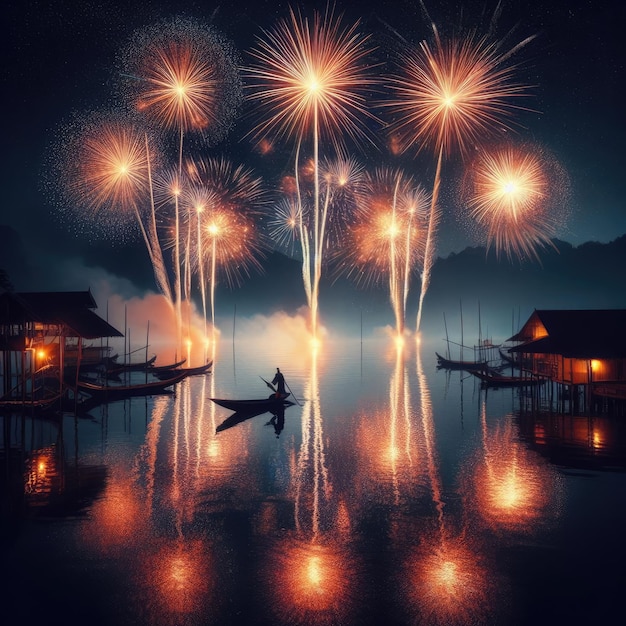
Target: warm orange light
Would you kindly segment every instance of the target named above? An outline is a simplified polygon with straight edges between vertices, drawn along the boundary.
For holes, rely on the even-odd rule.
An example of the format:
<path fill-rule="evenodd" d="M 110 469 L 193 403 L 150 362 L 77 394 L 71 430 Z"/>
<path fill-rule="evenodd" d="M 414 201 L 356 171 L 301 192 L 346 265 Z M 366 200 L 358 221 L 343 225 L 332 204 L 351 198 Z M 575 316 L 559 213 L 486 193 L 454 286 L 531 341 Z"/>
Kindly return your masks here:
<path fill-rule="evenodd" d="M 600 370 L 601 368 L 602 362 L 598 360 L 594 359 L 592 359 L 591 362 L 591 367 L 592 371 L 596 372 Z"/>
<path fill-rule="evenodd" d="M 409 592 L 409 600 L 417 604 L 424 613 L 433 616 L 430 622 L 444 624 L 477 623 L 484 614 L 485 608 L 489 605 L 490 587 L 486 568 L 482 563 L 481 555 L 475 552 L 467 545 L 465 539 L 446 543 L 428 545 L 412 555 L 407 563 L 408 571 L 408 579 L 412 583 Z"/>

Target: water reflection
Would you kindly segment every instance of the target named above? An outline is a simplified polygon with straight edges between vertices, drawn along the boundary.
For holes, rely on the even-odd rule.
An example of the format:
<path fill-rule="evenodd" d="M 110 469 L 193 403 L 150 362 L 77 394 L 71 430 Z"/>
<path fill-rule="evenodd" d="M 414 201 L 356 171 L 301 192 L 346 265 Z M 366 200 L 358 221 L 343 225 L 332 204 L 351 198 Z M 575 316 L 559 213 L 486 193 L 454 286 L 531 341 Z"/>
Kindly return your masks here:
<path fill-rule="evenodd" d="M 479 623 L 489 609 L 497 574 L 484 564 L 486 560 L 479 547 L 479 538 L 472 535 L 465 518 L 449 521 L 445 513 L 444 493 L 439 468 L 435 435 L 436 431 L 430 391 L 423 366 L 421 351 L 418 346 L 416 353 L 416 370 L 419 392 L 419 418 L 421 422 L 424 441 L 427 473 L 436 516 L 418 538 L 418 544 L 410 552 L 405 565 L 406 580 L 405 591 L 408 600 L 428 624 L 458 624 Z"/>
<path fill-rule="evenodd" d="M 88 419 L 67 416 L 59 423 L 5 421 L 6 485 L 19 485 L 23 508 L 46 515 L 46 525 L 21 524 L 22 548 L 7 558 L 7 568 L 20 573 L 7 583 L 7 597 L 45 618 L 45 604 L 28 604 L 24 595 L 33 584 L 30 562 L 49 563 L 43 574 L 59 606 L 79 601 L 104 608 L 99 624 L 310 624 L 344 623 L 511 624 L 538 623 L 530 603 L 555 581 L 569 580 L 569 597 L 579 601 L 579 577 L 597 593 L 603 585 L 585 572 L 602 570 L 601 554 L 621 562 L 620 542 L 605 538 L 614 518 L 626 524 L 626 513 L 617 496 L 624 485 L 624 450 L 625 424 L 606 419 L 517 414 L 512 411 L 510 391 L 469 398 L 463 411 L 463 389 L 439 387 L 434 361 L 424 347 L 388 345 L 371 350 L 371 361 L 361 362 L 338 346 L 310 351 L 297 364 L 281 355 L 275 362 L 289 362 L 289 381 L 300 401 L 288 409 L 278 439 L 267 415 L 254 417 L 222 432 L 216 432 L 225 415 L 208 397 L 252 397 L 259 371 L 267 371 L 267 352 L 242 364 L 238 376 L 249 381 L 242 389 L 229 379 L 231 368 L 223 355 L 213 353 L 213 375 L 189 379 L 177 387 L 176 395 L 110 405 L 104 414 Z M 600 486 L 618 504 L 616 514 L 597 493 Z M 56 521 L 50 513 L 62 513 L 72 520 Z M 591 599 L 582 613 L 588 619 L 593 612 Z M 586 568 L 575 569 L 582 549 Z M 566 605 L 560 585 L 557 607 Z M 77 585 L 89 595 L 77 600 Z M 25 544 L 36 546 L 23 559 Z M 601 466 L 604 472 L 578 471 Z"/>
<path fill-rule="evenodd" d="M 268 596 L 273 598 L 272 611 L 280 623 L 299 624 L 320 624 L 344 622 L 352 612 L 355 599 L 355 564 L 349 541 L 350 519 L 348 509 L 344 501 L 339 500 L 331 482 L 328 468 L 319 382 L 320 347 L 314 346 L 311 350 L 308 379 L 306 383 L 301 418 L 301 442 L 295 459 L 291 490 L 294 495 L 292 530 L 286 530 L 270 542 L 263 570 Z"/>
<path fill-rule="evenodd" d="M 504 416 L 490 430 L 488 426 L 486 395 L 482 395 L 480 408 L 480 422 L 483 447 L 473 467 L 467 468 L 473 479 L 473 497 L 468 500 L 475 502 L 480 516 L 494 531 L 503 530 L 529 533 L 537 531 L 537 524 L 551 522 L 551 516 L 558 514 L 558 507 L 554 507 L 555 475 L 539 456 L 525 448 L 518 439 L 511 414 Z"/>

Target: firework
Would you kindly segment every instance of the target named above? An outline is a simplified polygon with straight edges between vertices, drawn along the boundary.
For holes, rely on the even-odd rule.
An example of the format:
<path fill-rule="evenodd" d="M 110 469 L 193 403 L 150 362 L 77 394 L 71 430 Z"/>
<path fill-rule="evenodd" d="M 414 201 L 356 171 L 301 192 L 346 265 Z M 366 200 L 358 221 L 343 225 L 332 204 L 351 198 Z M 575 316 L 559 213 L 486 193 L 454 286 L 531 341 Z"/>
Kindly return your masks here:
<path fill-rule="evenodd" d="M 267 32 L 252 55 L 257 65 L 246 69 L 252 82 L 250 99 L 260 103 L 268 112 L 266 119 L 258 125 L 255 132 L 260 139 L 272 134 L 296 141 L 295 174 L 296 193 L 295 201 L 302 225 L 300 232 L 303 263 L 303 281 L 311 313 L 312 334 L 316 337 L 319 288 L 329 203 L 328 190 L 325 202 L 322 196 L 320 166 L 320 140 L 329 141 L 336 151 L 340 150 L 345 136 L 358 140 L 368 136 L 362 120 L 373 117 L 365 107 L 365 95 L 375 82 L 365 72 L 364 61 L 369 52 L 367 38 L 358 32 L 358 23 L 345 28 L 330 9 L 323 16 L 316 11 L 312 23 L 291 9 L 289 18 L 280 22 L 274 31 Z M 303 141 L 312 141 L 312 175 L 313 181 L 312 202 L 308 205 L 301 187 L 299 160 Z"/>
<path fill-rule="evenodd" d="M 196 235 L 190 242 L 190 269 L 200 274 L 200 285 L 206 315 L 205 275 L 210 283 L 212 317 L 213 325 L 215 320 L 215 288 L 219 272 L 224 276 L 229 286 L 239 283 L 244 274 L 249 275 L 252 269 L 262 270 L 259 260 L 266 249 L 266 241 L 257 227 L 257 222 L 262 215 L 267 199 L 261 179 L 254 176 L 252 171 L 242 166 L 235 166 L 221 157 L 190 161 L 185 166 L 189 183 L 182 193 L 181 202 L 187 213 L 189 224 L 188 231 L 194 230 Z"/>
<path fill-rule="evenodd" d="M 467 201 L 471 217 L 487 234 L 487 248 L 493 245 L 497 255 L 504 251 L 510 259 L 514 255 L 520 258 L 533 257 L 538 258 L 537 248 L 550 245 L 562 218 L 562 210 L 555 209 L 554 196 L 560 196 L 565 187 L 557 164 L 538 149 L 530 146 L 518 147 L 509 146 L 492 152 L 483 152 L 474 161 L 468 171 L 466 187 Z M 564 206 L 562 202 L 556 205 Z"/>
<path fill-rule="evenodd" d="M 163 294 L 169 297 L 169 284 L 162 257 L 155 226 L 150 218 L 152 181 L 151 172 L 158 151 L 150 149 L 148 135 L 132 118 L 115 113 L 96 112 L 76 119 L 63 134 L 64 140 L 62 157 L 52 170 L 61 182 L 63 210 L 70 211 L 90 233 L 124 240 L 137 227 L 141 233 L 154 269 L 156 282 Z"/>
<path fill-rule="evenodd" d="M 241 81 L 238 70 L 238 58 L 231 43 L 213 28 L 191 19 L 176 18 L 159 22 L 149 27 L 136 31 L 120 56 L 120 74 L 123 79 L 122 88 L 133 107 L 145 115 L 162 129 L 172 129 L 180 133 L 199 132 L 208 139 L 216 142 L 225 135 L 235 117 L 241 98 Z"/>
<path fill-rule="evenodd" d="M 348 227 L 340 271 L 366 285 L 384 281 L 388 281 L 390 298 L 395 315 L 398 334 L 403 334 L 406 305 L 411 276 L 423 253 L 430 197 L 423 187 L 399 170 L 381 168 L 365 176 L 362 193 L 359 197 L 358 208 L 352 225 Z"/>
<path fill-rule="evenodd" d="M 432 196 L 431 215 L 422 270 L 422 282 L 416 327 L 419 333 L 424 298 L 430 282 L 430 271 L 434 257 L 438 215 L 438 199 L 443 158 L 457 149 L 464 156 L 470 147 L 504 128 L 512 113 L 522 108 L 520 97 L 527 95 L 527 86 L 514 82 L 515 66 L 506 64 L 510 58 L 533 38 L 528 38 L 510 49 L 504 51 L 501 43 L 471 33 L 464 37 L 445 41 L 440 38 L 436 27 L 433 23 L 434 47 L 425 42 L 403 53 L 399 63 L 403 71 L 390 82 L 395 98 L 388 105 L 397 117 L 391 125 L 392 132 L 402 151 L 432 149 L 438 156 Z"/>
<path fill-rule="evenodd" d="M 176 18 L 136 32 L 126 50 L 121 56 L 121 75 L 125 78 L 124 87 L 136 110 L 144 114 L 162 130 L 176 130 L 178 137 L 178 174 L 182 175 L 184 133 L 199 132 L 204 138 L 216 140 L 223 137 L 233 121 L 241 96 L 241 83 L 236 56 L 230 43 L 218 31 L 193 20 Z M 175 298 L 179 342 L 182 341 L 181 276 L 181 243 L 186 269 L 184 279 L 185 295 L 188 300 L 190 287 L 189 256 L 190 230 L 186 235 L 186 241 L 181 239 L 178 196 L 174 197 L 174 252 Z"/>

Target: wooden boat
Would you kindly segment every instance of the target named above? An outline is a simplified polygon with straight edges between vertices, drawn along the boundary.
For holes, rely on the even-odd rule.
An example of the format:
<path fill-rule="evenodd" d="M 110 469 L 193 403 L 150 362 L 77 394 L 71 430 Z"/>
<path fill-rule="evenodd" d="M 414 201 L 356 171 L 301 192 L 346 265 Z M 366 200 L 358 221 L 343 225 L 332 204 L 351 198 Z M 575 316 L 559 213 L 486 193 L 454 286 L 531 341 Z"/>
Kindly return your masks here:
<path fill-rule="evenodd" d="M 437 367 L 441 369 L 462 370 L 473 370 L 478 371 L 487 370 L 489 366 L 486 361 L 470 361 L 452 360 L 444 357 L 436 352 L 438 363 Z"/>
<path fill-rule="evenodd" d="M 117 364 L 117 363 L 107 366 L 106 373 L 109 376 L 114 376 L 126 372 L 152 370 L 153 365 L 156 360 L 157 356 L 155 355 L 147 361 L 123 364 Z"/>
<path fill-rule="evenodd" d="M 110 400 L 129 397 L 156 394 L 167 392 L 168 388 L 184 379 L 188 375 L 183 372 L 180 372 L 166 379 L 126 385 L 103 385 L 82 380 L 77 381 L 77 391 L 85 393 L 93 397 L 102 397 Z"/>
<path fill-rule="evenodd" d="M 30 412 L 38 414 L 43 413 L 60 406 L 63 394 L 59 393 L 55 393 L 39 398 L 13 399 L 0 398 L 0 413 L 15 413 Z"/>
<path fill-rule="evenodd" d="M 152 368 L 148 371 L 159 379 L 166 379 L 178 373 L 184 373 L 185 377 L 199 375 L 207 373 L 211 369 L 213 361 L 209 361 L 209 362 L 201 366 L 189 368 L 182 368 L 164 369 L 156 371 Z"/>
<path fill-rule="evenodd" d="M 267 398 L 259 399 L 238 400 L 232 399 L 210 398 L 215 404 L 242 413 L 254 413 L 258 411 L 260 413 L 272 410 L 273 408 L 285 406 L 286 400 L 290 394 L 286 393 L 278 396 L 274 395 Z M 289 405 L 294 404 L 290 402 Z"/>
<path fill-rule="evenodd" d="M 481 384 L 486 387 L 503 387 L 526 386 L 530 386 L 538 384 L 542 382 L 540 379 L 532 378 L 528 378 L 517 376 L 509 376 L 503 375 L 489 368 L 485 370 L 467 370 L 472 374 L 481 380 Z"/>
<path fill-rule="evenodd" d="M 170 364 L 162 365 L 153 365 L 150 369 L 150 373 L 166 372 L 174 370 L 179 368 L 186 362 L 186 358 L 181 360 Z"/>
<path fill-rule="evenodd" d="M 238 410 L 231 415 L 216 427 L 216 434 L 248 420 L 252 418 L 270 411 L 274 412 L 278 415 L 282 415 L 282 419 L 284 423 L 284 409 L 289 406 L 293 406 L 295 403 L 284 399 L 281 404 L 276 403 L 269 408 L 266 406 L 261 406 L 260 408 L 253 410 Z"/>

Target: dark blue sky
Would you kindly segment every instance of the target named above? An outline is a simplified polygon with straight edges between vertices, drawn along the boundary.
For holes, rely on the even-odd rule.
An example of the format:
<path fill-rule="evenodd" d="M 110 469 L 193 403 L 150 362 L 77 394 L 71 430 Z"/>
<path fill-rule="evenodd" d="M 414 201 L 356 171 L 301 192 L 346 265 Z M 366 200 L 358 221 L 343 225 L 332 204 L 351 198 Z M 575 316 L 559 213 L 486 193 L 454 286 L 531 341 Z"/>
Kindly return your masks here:
<path fill-rule="evenodd" d="M 181 13 L 210 22 L 232 40 L 243 55 L 254 45 L 256 36 L 287 14 L 287 3 L 260 0 L 223 3 L 134 1 L 95 0 L 49 3 L 41 1 L 11 2 L 5 8 L 5 31 L 2 74 L 4 158 L 1 172 L 4 201 L 0 210 L 0 223 L 17 229 L 34 258 L 38 250 L 47 249 L 49 264 L 68 257 L 87 258 L 101 254 L 106 268 L 107 243 L 95 248 L 66 230 L 52 217 L 53 205 L 40 186 L 47 147 L 55 141 L 54 129 L 73 112 L 101 108 L 112 95 L 112 73 L 116 55 L 133 31 L 163 17 Z M 559 237 L 575 245 L 591 240 L 607 242 L 626 232 L 626 211 L 622 193 L 624 134 L 622 88 L 625 79 L 621 9 L 613 3 L 559 0 L 533 3 L 503 2 L 498 34 L 517 24 L 514 41 L 535 33 L 538 37 L 523 51 L 523 79 L 534 85 L 532 106 L 540 112 L 520 115 L 520 138 L 537 143 L 552 151 L 571 179 L 570 217 Z M 412 43 L 431 36 L 418 3 L 401 0 L 382 2 L 337 3 L 338 11 L 344 11 L 350 21 L 361 14 L 364 32 L 374 32 L 378 42 L 394 42 L 394 31 Z M 425 4 L 442 33 L 458 24 L 475 26 L 494 12 L 495 2 L 450 3 L 431 0 Z M 439 250 L 442 255 L 476 244 L 454 225 L 454 198 L 446 198 L 442 207 L 447 217 L 442 227 Z M 249 146 L 239 140 L 244 124 L 238 125 L 222 148 L 247 161 Z M 145 254 L 142 242 L 137 243 L 138 254 Z M 299 4 L 309 10 L 314 3 Z"/>

